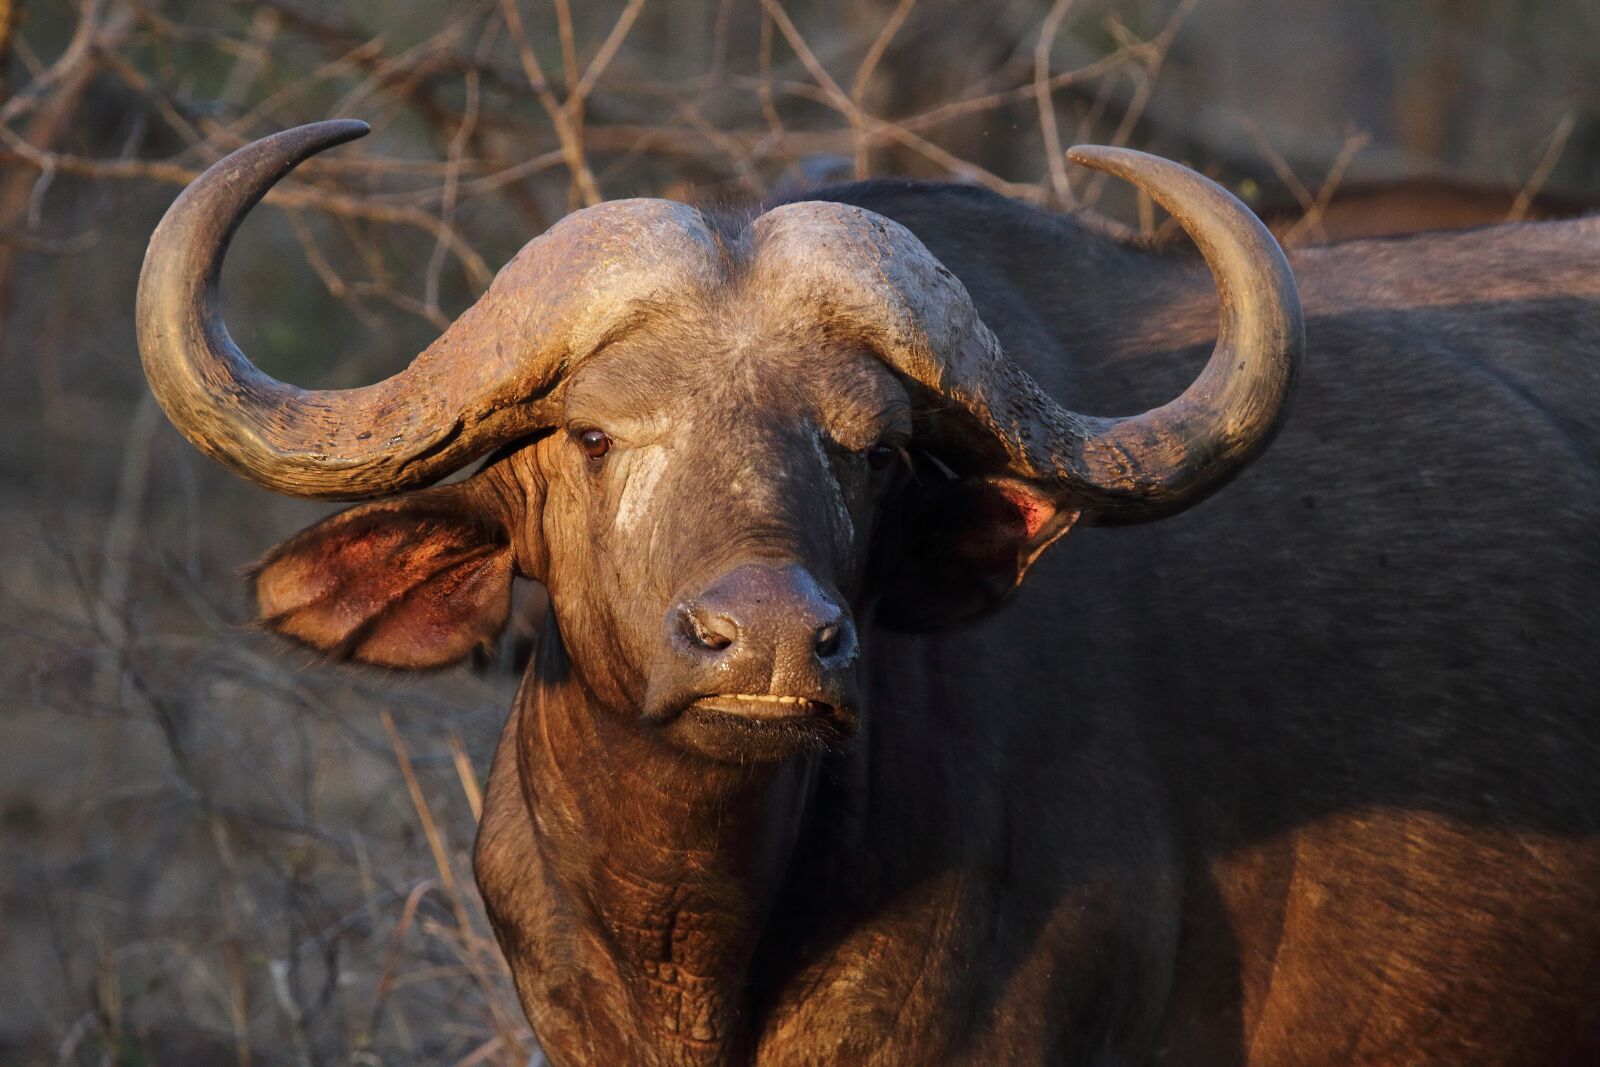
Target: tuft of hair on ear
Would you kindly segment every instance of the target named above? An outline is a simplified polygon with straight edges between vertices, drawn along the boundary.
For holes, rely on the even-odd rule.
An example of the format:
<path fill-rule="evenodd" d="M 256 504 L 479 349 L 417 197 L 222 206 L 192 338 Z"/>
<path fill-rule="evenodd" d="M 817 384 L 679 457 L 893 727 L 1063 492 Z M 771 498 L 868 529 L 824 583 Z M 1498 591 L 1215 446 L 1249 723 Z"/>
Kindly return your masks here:
<path fill-rule="evenodd" d="M 457 484 L 350 508 L 314 525 L 272 550 L 249 574 L 261 625 L 336 659 L 409 670 L 443 668 L 492 645 L 509 617 L 515 562 L 508 534 Z"/>
<path fill-rule="evenodd" d="M 1072 528 L 1081 512 L 1024 480 L 995 476 L 959 477 L 936 460 L 908 485 L 880 552 L 877 615 L 883 626 L 906 631 L 930 631 L 974 620 L 998 608 L 1015 590 L 1044 551 Z"/>

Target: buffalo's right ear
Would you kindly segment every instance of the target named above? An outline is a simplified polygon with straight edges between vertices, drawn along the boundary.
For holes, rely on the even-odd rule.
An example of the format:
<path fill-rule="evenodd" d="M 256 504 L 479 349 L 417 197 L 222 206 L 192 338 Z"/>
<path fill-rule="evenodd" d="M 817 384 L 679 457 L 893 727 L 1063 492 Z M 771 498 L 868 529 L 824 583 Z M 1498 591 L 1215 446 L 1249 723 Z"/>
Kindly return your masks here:
<path fill-rule="evenodd" d="M 395 668 L 420 669 L 446 666 L 491 643 L 507 623 L 515 564 L 510 532 L 490 493 L 473 479 L 353 507 L 312 526 L 273 550 L 253 571 L 253 587 L 263 625 L 336 658 Z"/>
<path fill-rule="evenodd" d="M 1009 477 L 945 477 L 923 464 L 923 479 L 907 486 L 893 527 L 880 549 L 877 612 L 879 621 L 889 628 L 906 631 L 928 631 L 966 622 L 996 609 L 1011 595 L 1043 552 L 1072 528 L 1081 513 L 1029 484 Z"/>

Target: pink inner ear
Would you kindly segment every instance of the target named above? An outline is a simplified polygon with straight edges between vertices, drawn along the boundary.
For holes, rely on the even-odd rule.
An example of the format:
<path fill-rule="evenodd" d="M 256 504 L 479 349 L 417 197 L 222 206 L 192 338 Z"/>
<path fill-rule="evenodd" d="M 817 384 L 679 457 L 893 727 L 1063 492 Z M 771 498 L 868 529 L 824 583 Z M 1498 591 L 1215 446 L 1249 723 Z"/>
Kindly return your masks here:
<path fill-rule="evenodd" d="M 1025 527 L 1027 540 L 1032 540 L 1055 515 L 1057 511 L 1055 503 L 1046 497 L 1036 493 L 1026 486 L 1015 482 L 1005 482 L 998 486 L 1001 496 L 1015 508 Z"/>
<path fill-rule="evenodd" d="M 509 608 L 514 564 L 510 547 L 494 530 L 481 527 L 472 514 L 417 507 L 414 500 L 400 499 L 352 508 L 305 531 L 271 553 L 256 575 L 255 589 L 262 620 L 278 632 L 336 656 L 384 666 L 415 669 L 447 665 L 488 642 L 503 628 Z"/>

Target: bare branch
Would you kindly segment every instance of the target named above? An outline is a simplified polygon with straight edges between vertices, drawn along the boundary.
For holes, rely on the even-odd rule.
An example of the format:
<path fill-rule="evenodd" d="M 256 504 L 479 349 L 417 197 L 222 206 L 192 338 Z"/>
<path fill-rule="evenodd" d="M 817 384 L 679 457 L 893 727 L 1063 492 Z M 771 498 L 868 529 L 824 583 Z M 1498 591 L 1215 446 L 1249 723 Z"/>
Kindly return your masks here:
<path fill-rule="evenodd" d="M 577 83 L 573 94 L 581 100 L 588 97 L 627 37 L 644 5 L 646 0 L 630 0 L 617 19 L 607 37 Z"/>
<path fill-rule="evenodd" d="M 529 83 L 554 126 L 572 177 L 574 191 L 583 205 L 592 206 L 599 203 L 602 197 L 586 158 L 579 130 L 574 126 L 571 113 L 555 96 L 546 78 L 542 67 L 528 40 L 515 0 L 501 0 L 500 8 Z"/>
<path fill-rule="evenodd" d="M 409 226 L 423 231 L 444 242 L 461 263 L 474 286 L 486 288 L 493 275 L 485 262 L 452 227 L 444 226 L 430 214 L 414 209 L 375 203 L 370 200 L 284 182 L 269 192 L 262 202 L 288 208 L 307 208 L 334 215 Z M 90 178 L 124 180 L 152 180 L 175 185 L 186 185 L 199 176 L 200 170 L 172 163 L 142 160 L 100 160 L 36 150 L 0 126 L 0 141 L 4 141 L 11 151 L 0 151 L 0 163 L 23 163 L 42 171 L 48 170 Z"/>
<path fill-rule="evenodd" d="M 1312 206 L 1300 220 L 1283 235 L 1283 244 L 1288 247 L 1300 243 L 1301 235 L 1307 231 L 1322 233 L 1321 220 L 1338 189 L 1349 166 L 1356 156 L 1370 141 L 1369 134 L 1352 129 L 1347 132 L 1344 143 L 1326 175 Z"/>
<path fill-rule="evenodd" d="M 1519 192 L 1507 217 L 1507 221 L 1521 221 L 1526 218 L 1534 199 L 1539 193 L 1560 159 L 1576 124 L 1575 114 L 1569 111 L 1561 117 L 1544 152 L 1534 170 Z"/>
<path fill-rule="evenodd" d="M 1158 35 L 1141 49 L 1143 59 L 1134 96 L 1126 109 L 1111 139 L 1113 145 L 1122 146 L 1127 144 L 1151 97 L 1161 69 L 1173 40 L 1187 18 L 1200 0 L 1181 0 Z M 1088 185 L 1082 202 L 1091 207 L 1097 203 L 1110 176 L 1102 172 L 1095 175 Z"/>
<path fill-rule="evenodd" d="M 916 5 L 917 0 L 900 0 L 863 58 L 851 86 L 852 113 L 858 116 L 862 113 L 866 93 L 872 77 L 886 50 Z M 855 176 L 860 180 L 870 175 L 868 152 L 869 144 L 862 124 L 856 121 L 852 126 L 855 151 Z"/>
<path fill-rule="evenodd" d="M 432 319 L 435 315 L 447 324 L 448 319 L 439 308 L 440 276 L 444 265 L 447 248 L 443 235 L 454 230 L 460 160 L 475 131 L 478 119 L 479 81 L 476 71 L 469 71 L 466 78 L 466 111 L 449 148 L 449 160 L 454 166 L 446 172 L 440 212 L 440 229 L 425 274 L 425 289 L 424 304 Z"/>

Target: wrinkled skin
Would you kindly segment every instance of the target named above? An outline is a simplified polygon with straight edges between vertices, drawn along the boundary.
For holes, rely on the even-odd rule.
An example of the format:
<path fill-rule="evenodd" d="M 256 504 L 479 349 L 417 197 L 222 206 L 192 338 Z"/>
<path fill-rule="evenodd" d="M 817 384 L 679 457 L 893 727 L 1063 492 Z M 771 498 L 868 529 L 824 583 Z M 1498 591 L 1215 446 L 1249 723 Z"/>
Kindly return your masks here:
<path fill-rule="evenodd" d="M 1309 318 L 1308 365 L 1294 415 L 1269 455 L 1211 502 L 1149 527 L 1073 532 L 1001 606 L 1035 550 L 1071 529 L 1073 516 L 954 455 L 955 483 L 925 454 L 909 386 L 822 321 L 772 321 L 761 292 L 730 280 L 630 332 L 573 374 L 556 430 L 503 451 L 469 481 L 353 509 L 278 548 L 257 576 L 265 615 L 288 634 L 369 662 L 426 666 L 458 657 L 500 625 L 513 572 L 548 584 L 552 611 L 495 759 L 477 853 L 477 876 L 528 1013 L 554 1064 L 1584 1064 L 1600 1054 L 1600 727 L 1595 639 L 1600 630 L 1599 222 L 1575 222 L 1313 250 L 1294 260 Z M 1004 347 L 1053 394 L 1088 410 L 1130 410 L 1181 391 L 1214 338 L 1215 298 L 1198 261 L 1121 246 L 1083 226 L 969 190 L 886 183 L 824 194 L 900 220 L 961 278 Z M 679 609 L 750 565 L 756 592 L 792 607 L 731 667 L 682 639 Z M 791 652 L 832 606 L 850 617 L 859 647 L 834 661 Z M 736 693 L 807 698 L 802 715 L 755 720 L 694 699 Z M 364 620 L 355 638 L 322 617 L 333 605 Z M 582 434 L 598 428 L 612 443 L 591 459 Z"/>
<path fill-rule="evenodd" d="M 620 342 L 582 366 L 566 389 L 566 429 L 528 451 L 534 479 L 544 485 L 542 522 L 549 588 L 572 646 L 597 652 L 577 660 L 575 672 L 598 701 L 609 708 L 637 710 L 688 751 L 718 750 L 717 739 L 696 740 L 697 726 L 677 715 L 686 699 L 703 695 L 660 651 L 675 635 L 662 633 L 672 605 L 699 595 L 720 577 L 750 564 L 798 565 L 826 597 L 841 604 L 859 596 L 876 501 L 893 472 L 871 470 L 867 454 L 873 447 L 900 447 L 911 439 L 910 405 L 905 390 L 878 361 L 863 357 L 818 361 L 813 337 L 763 335 L 754 308 L 725 308 L 697 323 L 667 323 Z M 755 660 L 718 671 L 715 692 L 747 693 L 784 692 L 816 697 L 852 717 L 854 699 L 808 655 L 788 661 Z M 587 427 L 602 427 L 612 442 L 606 456 L 591 460 L 570 438 Z M 662 359 L 665 348 L 693 354 L 693 359 Z"/>

